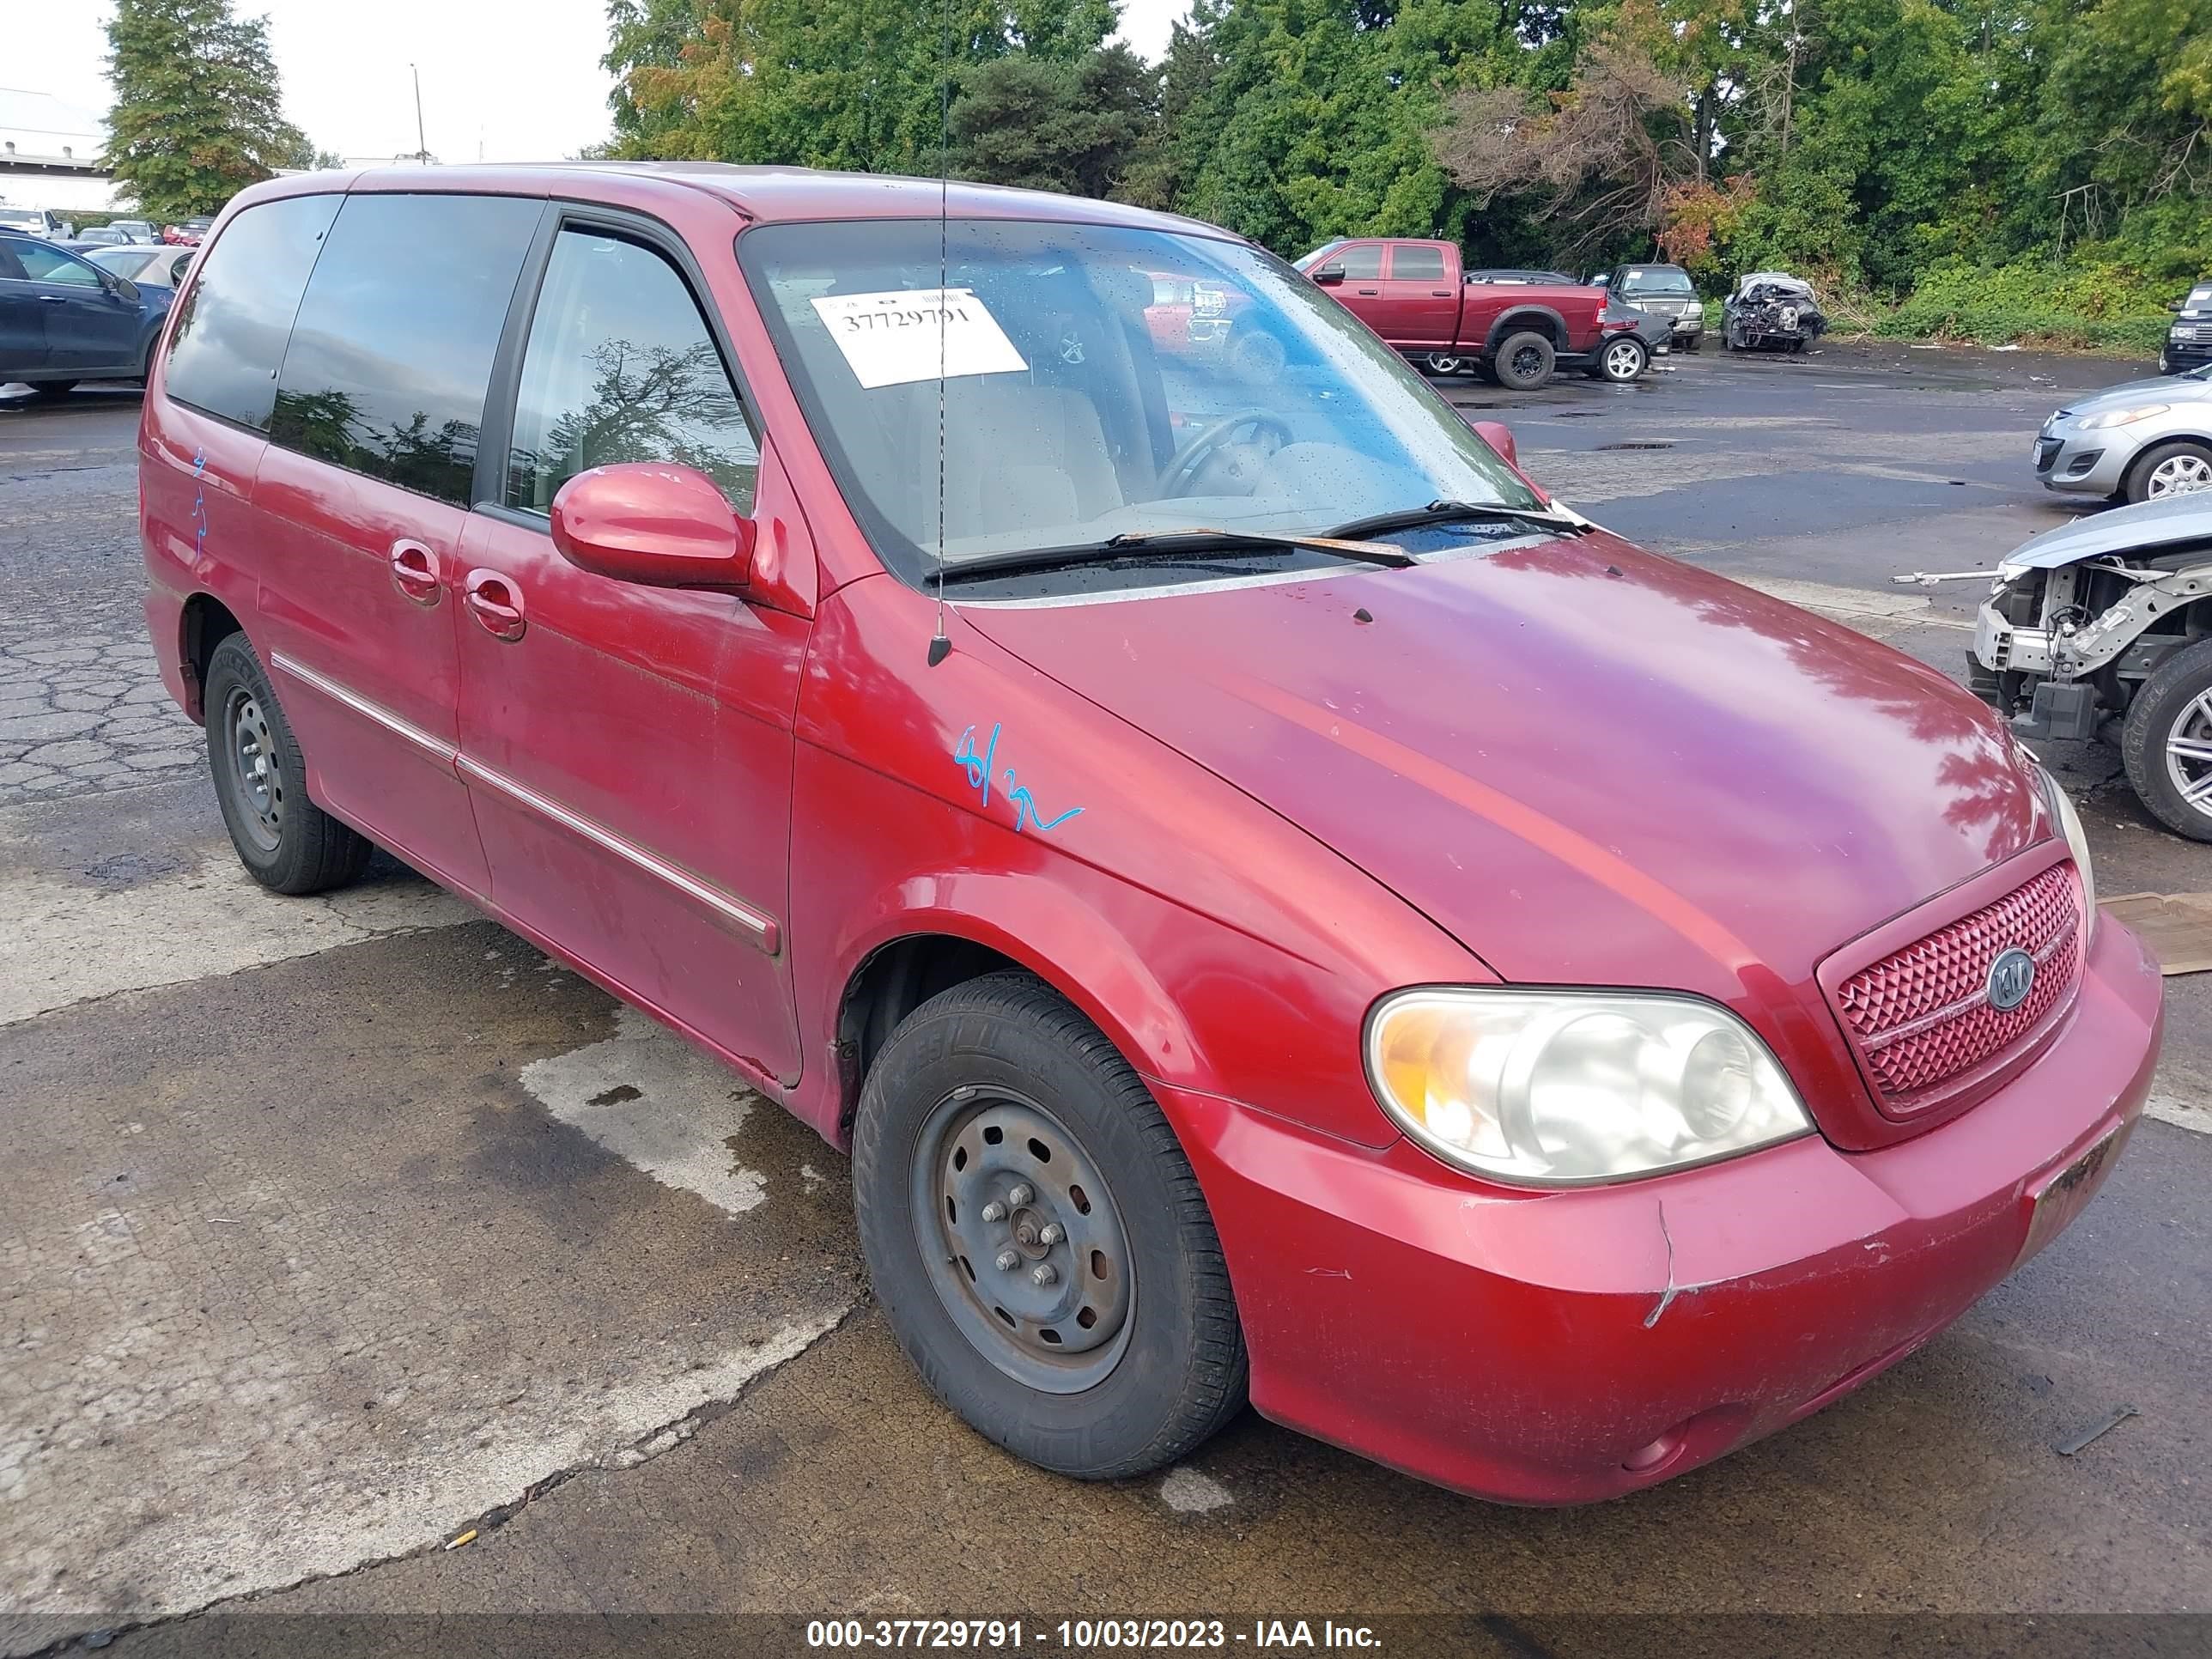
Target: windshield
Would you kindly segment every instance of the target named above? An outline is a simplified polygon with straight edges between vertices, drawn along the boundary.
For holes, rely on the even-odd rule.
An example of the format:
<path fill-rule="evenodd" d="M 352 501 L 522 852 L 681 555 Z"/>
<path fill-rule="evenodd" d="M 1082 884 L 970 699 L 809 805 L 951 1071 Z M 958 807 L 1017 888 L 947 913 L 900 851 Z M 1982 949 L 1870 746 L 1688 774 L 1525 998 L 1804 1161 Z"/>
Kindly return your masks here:
<path fill-rule="evenodd" d="M 1352 313 L 1270 257 L 1232 241 L 1127 228 L 996 220 L 953 220 L 944 232 L 945 280 L 940 301 L 939 221 L 877 221 L 765 225 L 739 237 L 739 258 L 813 431 L 861 525 L 890 568 L 917 583 L 936 568 L 940 531 L 939 364 L 944 352 L 942 546 L 946 563 L 1019 550 L 1095 545 L 1117 535 L 1208 527 L 1297 535 L 1443 500 L 1542 510 L 1535 495 Z"/>
<path fill-rule="evenodd" d="M 1680 270 L 1631 267 L 1626 273 L 1621 284 L 1622 291 L 1628 294 L 1664 295 L 1688 296 L 1694 292 L 1689 276 Z"/>
<path fill-rule="evenodd" d="M 2183 302 L 2185 308 L 2193 312 L 2212 308 L 2212 283 L 2199 285 L 2192 289 Z"/>
<path fill-rule="evenodd" d="M 33 210 L 0 208 L 0 225 L 43 226 L 43 215 Z"/>

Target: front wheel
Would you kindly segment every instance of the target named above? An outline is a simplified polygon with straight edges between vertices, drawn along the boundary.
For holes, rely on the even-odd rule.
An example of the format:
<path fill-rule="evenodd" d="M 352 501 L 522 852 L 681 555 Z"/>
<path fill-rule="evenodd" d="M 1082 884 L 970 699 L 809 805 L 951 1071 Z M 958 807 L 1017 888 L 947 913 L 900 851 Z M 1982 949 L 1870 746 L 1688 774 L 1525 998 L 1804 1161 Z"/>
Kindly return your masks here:
<path fill-rule="evenodd" d="M 1534 390 L 1548 383 L 1554 371 L 1557 356 L 1551 340 L 1530 330 L 1510 334 L 1500 342 L 1492 356 L 1492 369 L 1499 384 L 1509 390 L 1523 391 Z"/>
<path fill-rule="evenodd" d="M 2122 729 L 2122 756 L 2130 782 L 2147 808 L 2166 826 L 2189 838 L 2212 842 L 2212 641 L 2203 641 L 2168 655 L 2147 679 L 2130 705 Z"/>
<path fill-rule="evenodd" d="M 1221 1247 L 1188 1162 L 1145 1084 L 1100 1032 L 1056 993 L 1028 975 L 1006 973 L 966 982 L 924 1002 L 896 1029 L 867 1073 L 856 1123 L 852 1164 L 858 1229 L 877 1295 L 903 1349 L 933 1392 L 985 1437 L 1040 1467 L 1085 1480 L 1132 1477 L 1180 1459 L 1215 1432 L 1244 1403 L 1248 1363 Z"/>
<path fill-rule="evenodd" d="M 301 750 L 267 675 L 241 633 L 223 637 L 211 653 L 203 692 L 210 769 L 220 810 L 240 860 L 255 880 L 276 891 L 298 896 L 348 884 L 360 875 L 373 851 L 372 843 L 309 800 Z"/>
<path fill-rule="evenodd" d="M 1429 374 L 1439 376 L 1452 376 L 1462 373 L 1466 366 L 1466 361 L 1456 355 L 1442 352 L 1431 352 L 1425 357 L 1424 365 Z"/>
<path fill-rule="evenodd" d="M 2151 446 L 2137 460 L 2129 473 L 2125 489 L 2128 501 L 2136 502 L 2212 488 L 2212 447 L 2186 438 Z"/>
<path fill-rule="evenodd" d="M 1639 338 L 1625 337 L 1607 343 L 1601 352 L 1597 367 L 1602 379 L 1613 384 L 1630 384 L 1638 380 L 1646 370 L 1650 354 Z"/>

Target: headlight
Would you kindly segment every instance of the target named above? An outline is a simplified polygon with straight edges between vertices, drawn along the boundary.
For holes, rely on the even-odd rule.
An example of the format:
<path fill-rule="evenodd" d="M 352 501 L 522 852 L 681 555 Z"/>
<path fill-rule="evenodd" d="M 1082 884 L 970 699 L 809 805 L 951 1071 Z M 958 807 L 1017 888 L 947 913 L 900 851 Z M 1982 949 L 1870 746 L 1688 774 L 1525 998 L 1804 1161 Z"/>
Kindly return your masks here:
<path fill-rule="evenodd" d="M 2084 418 L 2079 424 L 2079 429 L 2084 431 L 2105 429 L 2125 425 L 2167 412 L 2170 406 L 2163 404 L 2154 404 L 2113 410 Z"/>
<path fill-rule="evenodd" d="M 2094 882 L 2087 837 L 2075 805 L 2053 775 L 2039 764 L 2046 799 L 2081 878 L 2085 906 L 2084 943 L 2093 937 L 2099 916 Z"/>
<path fill-rule="evenodd" d="M 1366 1042 L 1367 1071 L 1378 1099 L 1415 1140 L 1442 1159 L 1480 1175 L 1538 1185 L 1565 1185 L 1627 1178 L 1723 1158 L 1811 1132 L 1812 1126 L 1793 1088 L 1756 1034 L 1724 1008 L 1692 998 L 1638 993 L 1536 992 L 1471 988 L 1407 990 L 1385 999 L 1370 1017 Z"/>

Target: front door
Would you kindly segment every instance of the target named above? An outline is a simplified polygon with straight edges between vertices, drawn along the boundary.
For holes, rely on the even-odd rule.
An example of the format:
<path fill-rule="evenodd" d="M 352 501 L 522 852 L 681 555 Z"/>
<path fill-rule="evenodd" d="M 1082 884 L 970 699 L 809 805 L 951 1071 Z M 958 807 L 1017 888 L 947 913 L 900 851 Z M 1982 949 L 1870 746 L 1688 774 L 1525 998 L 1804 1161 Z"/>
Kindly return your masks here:
<path fill-rule="evenodd" d="M 1386 338 L 1407 348 L 1439 349 L 1452 346 L 1460 317 L 1456 273 L 1448 273 L 1444 250 L 1427 244 L 1402 242 L 1392 245 L 1382 281 L 1378 330 Z"/>
<path fill-rule="evenodd" d="M 569 565 L 550 541 L 548 511 L 562 483 L 593 465 L 670 461 L 706 472 L 741 514 L 754 514 L 761 455 L 720 348 L 685 277 L 650 234 L 592 222 L 566 225 L 553 242 L 523 352 L 503 502 L 473 514 L 463 550 L 461 770 L 475 801 L 497 907 L 640 1001 L 775 1079 L 796 1081 L 799 1057 L 786 939 L 793 722 L 808 623 L 726 593 L 662 589 L 617 581 Z"/>
<path fill-rule="evenodd" d="M 1382 242 L 1353 242 L 1334 252 L 1317 270 L 1316 273 L 1341 274 L 1343 280 L 1328 289 L 1377 332 L 1383 332 L 1383 319 L 1381 307 L 1382 282 L 1385 248 Z"/>
<path fill-rule="evenodd" d="M 134 372 L 137 368 L 141 315 L 138 305 L 110 290 L 95 266 L 60 249 L 41 244 L 17 242 L 13 248 L 44 320 L 46 363 L 55 371 L 77 374 Z"/>

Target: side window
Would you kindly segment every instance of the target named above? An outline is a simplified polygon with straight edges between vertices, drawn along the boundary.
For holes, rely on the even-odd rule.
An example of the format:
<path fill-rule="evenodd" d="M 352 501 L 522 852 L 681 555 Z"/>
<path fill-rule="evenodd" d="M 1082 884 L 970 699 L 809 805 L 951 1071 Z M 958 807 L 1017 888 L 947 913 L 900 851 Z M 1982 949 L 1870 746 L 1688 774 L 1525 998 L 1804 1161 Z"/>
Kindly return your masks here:
<path fill-rule="evenodd" d="M 1419 245 L 1400 244 L 1393 249 L 1391 269 L 1393 280 L 1442 283 L 1445 276 L 1445 260 L 1442 249 Z"/>
<path fill-rule="evenodd" d="M 200 274 L 185 297 L 170 342 L 165 382 L 168 397 L 209 413 L 265 432 L 269 427 L 279 369 L 300 300 L 327 231 L 343 198 L 335 194 L 285 198 L 246 209 L 234 217 L 207 253 Z M 170 276 L 173 283 L 182 274 L 179 263 Z"/>
<path fill-rule="evenodd" d="M 54 248 L 28 243 L 17 248 L 17 257 L 28 280 L 47 283 L 85 287 L 96 289 L 101 287 L 95 269 Z"/>
<path fill-rule="evenodd" d="M 468 504 L 487 386 L 506 313 L 544 204 L 516 197 L 368 194 L 347 197 L 307 285 L 283 360 L 269 430 L 275 443 L 428 495 Z"/>
<path fill-rule="evenodd" d="M 540 292 L 522 364 L 506 491 L 507 506 L 546 513 L 562 483 L 592 466 L 626 462 L 670 462 L 693 468 L 713 478 L 738 513 L 751 513 L 759 455 L 745 416 L 710 331 L 684 278 L 662 256 L 644 246 L 596 231 L 567 229 L 556 238 Z"/>
<path fill-rule="evenodd" d="M 1384 248 L 1379 242 L 1351 246 L 1328 263 L 1342 267 L 1348 280 L 1364 280 L 1379 278 L 1382 274 Z"/>

